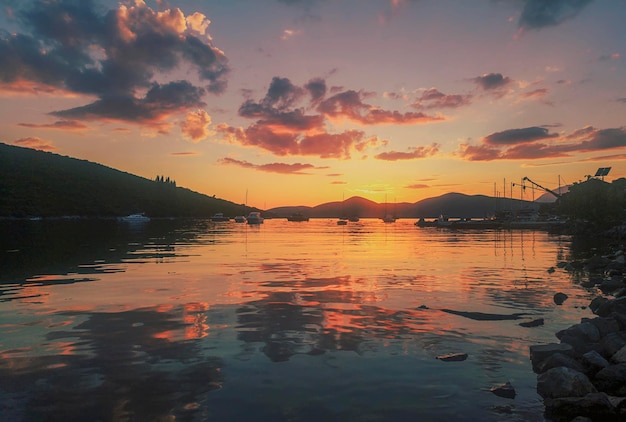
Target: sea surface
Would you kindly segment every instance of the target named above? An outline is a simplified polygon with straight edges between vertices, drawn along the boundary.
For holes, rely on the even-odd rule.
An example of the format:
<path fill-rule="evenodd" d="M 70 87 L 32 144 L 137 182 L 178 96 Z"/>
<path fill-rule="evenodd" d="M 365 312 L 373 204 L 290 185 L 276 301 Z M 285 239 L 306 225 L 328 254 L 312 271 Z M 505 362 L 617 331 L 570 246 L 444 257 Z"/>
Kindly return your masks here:
<path fill-rule="evenodd" d="M 109 220 L 2 221 L 0 227 L 0 412 L 6 421 L 511 421 L 543 421 L 543 407 L 529 359 L 529 345 L 558 342 L 554 333 L 592 315 L 587 307 L 594 294 L 579 286 L 580 276 L 556 267 L 578 253 L 569 236 L 538 231 L 459 231 L 415 227 L 414 220 L 402 219 L 390 224 L 370 218 L 339 227 L 334 219 L 313 219 L 305 223 L 272 218 L 260 226 L 203 220 L 155 220 L 145 223 L 127 223 Z M 490 389 L 509 381 L 518 395 L 513 399 L 496 396 Z M 447 362 L 436 358 L 449 353 L 467 353 L 467 360 Z M 544 326 L 525 328 L 518 323 L 538 318 L 546 320 Z M 552 298 L 559 291 L 569 295 L 565 303 L 557 307 Z M 473 319 L 474 313 L 495 314 L 494 319 Z"/>

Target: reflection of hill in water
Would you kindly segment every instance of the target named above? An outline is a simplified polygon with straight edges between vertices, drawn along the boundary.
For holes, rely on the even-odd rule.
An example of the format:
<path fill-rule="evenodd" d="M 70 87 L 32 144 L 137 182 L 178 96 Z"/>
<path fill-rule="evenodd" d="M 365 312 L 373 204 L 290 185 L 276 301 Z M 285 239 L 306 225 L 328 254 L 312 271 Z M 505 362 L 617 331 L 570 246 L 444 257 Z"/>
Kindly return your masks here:
<path fill-rule="evenodd" d="M 199 242 L 199 234 L 210 232 L 211 223 L 204 220 L 153 220 L 147 223 L 131 224 L 108 219 L 90 219 L 82 220 L 0 221 L 0 284 L 13 283 L 19 284 L 33 282 L 43 285 L 50 284 L 63 284 L 95 280 L 93 276 L 103 272 L 124 271 L 110 264 L 119 264 L 133 260 L 162 260 L 176 255 L 176 245 Z M 221 236 L 226 236 L 228 232 L 220 231 Z"/>

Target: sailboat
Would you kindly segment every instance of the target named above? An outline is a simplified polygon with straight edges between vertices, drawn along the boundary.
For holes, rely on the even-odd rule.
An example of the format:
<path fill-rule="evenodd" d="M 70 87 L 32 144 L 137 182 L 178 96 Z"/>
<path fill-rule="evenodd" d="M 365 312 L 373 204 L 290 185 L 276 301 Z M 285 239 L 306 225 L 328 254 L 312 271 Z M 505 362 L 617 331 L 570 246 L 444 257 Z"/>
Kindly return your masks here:
<path fill-rule="evenodd" d="M 396 219 L 392 214 L 388 214 L 386 208 L 387 210 L 387 204 L 388 204 L 387 200 L 387 196 L 386 195 L 385 202 L 385 214 L 383 218 L 382 217 L 383 222 L 388 223 L 392 223 L 396 221 Z"/>
<path fill-rule="evenodd" d="M 343 210 L 345 199 L 345 193 L 342 197 L 341 210 L 341 216 L 337 222 L 337 225 L 347 225 L 347 220 L 343 215 Z"/>
<path fill-rule="evenodd" d="M 246 217 L 243 215 L 239 215 L 234 217 L 234 221 L 237 223 L 245 223 L 246 221 Z M 246 194 L 244 206 L 244 215 L 245 213 L 245 209 L 247 205 L 247 191 L 246 189 Z"/>

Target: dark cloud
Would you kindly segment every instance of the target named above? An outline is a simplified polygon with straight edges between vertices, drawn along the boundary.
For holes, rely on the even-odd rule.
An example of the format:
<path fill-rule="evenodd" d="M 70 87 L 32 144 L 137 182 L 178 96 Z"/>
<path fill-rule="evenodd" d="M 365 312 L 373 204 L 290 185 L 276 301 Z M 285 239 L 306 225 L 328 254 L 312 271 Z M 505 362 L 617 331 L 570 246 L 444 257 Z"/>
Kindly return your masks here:
<path fill-rule="evenodd" d="M 430 146 L 423 146 L 415 147 L 411 148 L 409 152 L 400 152 L 396 151 L 384 152 L 376 155 L 375 158 L 381 160 L 389 161 L 408 160 L 420 159 L 432 156 L 436 154 L 439 150 L 439 144 L 434 143 Z"/>
<path fill-rule="evenodd" d="M 519 27 L 522 29 L 540 29 L 545 27 L 556 26 L 578 15 L 584 7 L 588 5 L 593 0 L 526 0 L 519 21 Z"/>
<path fill-rule="evenodd" d="M 176 81 L 161 85 L 155 83 L 142 99 L 127 95 L 105 95 L 99 100 L 87 105 L 65 110 L 50 113 L 58 117 L 82 120 L 128 121 L 160 127 L 163 131 L 167 126 L 164 122 L 165 117 L 194 108 L 202 107 L 206 104 L 201 100 L 205 89 L 194 86 L 186 81 Z"/>
<path fill-rule="evenodd" d="M 362 94 L 353 90 L 348 90 L 337 94 L 321 102 L 318 108 L 319 111 L 328 117 L 336 119 L 345 118 L 357 123 L 365 125 L 396 124 L 404 124 L 408 125 L 441 121 L 446 120 L 442 117 L 438 116 L 432 116 L 419 112 L 409 112 L 403 113 L 396 111 L 384 110 L 362 102 Z"/>
<path fill-rule="evenodd" d="M 618 98 L 617 101 L 620 102 L 625 103 L 626 105 L 626 98 Z"/>
<path fill-rule="evenodd" d="M 233 159 L 233 158 L 226 157 L 218 160 L 219 163 L 227 165 L 236 165 L 240 167 L 253 169 L 266 172 L 274 173 L 287 174 L 304 175 L 311 174 L 304 171 L 309 170 L 325 169 L 329 167 L 317 167 L 311 164 L 295 163 L 291 164 L 287 163 L 271 163 L 258 165 L 245 161 Z"/>
<path fill-rule="evenodd" d="M 311 96 L 313 104 L 318 102 L 325 97 L 327 90 L 326 84 L 324 80 L 320 78 L 314 78 L 309 81 L 305 86 L 305 88 Z"/>
<path fill-rule="evenodd" d="M 411 105 L 414 107 L 420 109 L 430 109 L 453 108 L 457 108 L 471 104 L 472 95 L 467 95 L 455 94 L 447 95 L 434 88 L 432 88 L 423 92 L 421 96 Z"/>
<path fill-rule="evenodd" d="M 508 85 L 513 82 L 509 77 L 506 77 L 499 73 L 490 73 L 474 78 L 471 80 L 481 88 L 485 90 L 493 90 L 502 88 Z"/>
<path fill-rule="evenodd" d="M 586 153 L 626 148 L 626 127 L 603 129 L 599 130 L 592 127 L 586 127 L 566 136 L 556 136 L 545 131 L 536 130 L 540 128 L 515 129 L 494 134 L 497 142 L 488 142 L 486 137 L 481 145 L 462 144 L 459 149 L 459 155 L 465 159 L 472 161 L 510 160 L 523 159 L 541 159 L 561 157 L 568 157 L 576 153 Z M 544 141 L 551 139 L 550 143 Z"/>
<path fill-rule="evenodd" d="M 229 70 L 227 59 L 221 51 L 213 46 L 206 33 L 209 21 L 199 13 L 187 16 L 178 8 L 156 11 L 143 3 L 122 4 L 115 10 L 103 10 L 91 0 L 35 0 L 15 13 L 25 32 L 12 35 L 7 33 L 0 35 L 0 87 L 5 90 L 30 90 L 34 85 L 51 91 L 95 95 L 98 99 L 92 103 L 68 110 L 60 110 L 53 114 L 71 116 L 77 119 L 88 118 L 140 123 L 157 119 L 163 120 L 173 113 L 202 104 L 200 97 L 208 93 L 220 93 L 225 89 Z M 180 67 L 184 62 L 192 65 L 202 86 L 196 87 L 187 81 L 166 81 L 167 74 Z"/>
<path fill-rule="evenodd" d="M 483 139 L 483 143 L 490 145 L 509 145 L 530 143 L 539 140 L 558 137 L 559 135 L 554 133 L 550 134 L 547 128 L 540 127 L 527 127 L 529 128 L 513 129 L 494 133 L 489 135 Z"/>

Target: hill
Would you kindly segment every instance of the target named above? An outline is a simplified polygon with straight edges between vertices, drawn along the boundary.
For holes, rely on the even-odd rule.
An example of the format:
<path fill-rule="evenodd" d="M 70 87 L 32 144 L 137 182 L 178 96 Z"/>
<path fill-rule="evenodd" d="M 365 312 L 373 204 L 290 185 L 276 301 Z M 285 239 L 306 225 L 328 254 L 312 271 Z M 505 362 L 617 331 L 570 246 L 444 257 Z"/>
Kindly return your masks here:
<path fill-rule="evenodd" d="M 0 143 L 0 217 L 15 217 L 19 218 L 33 216 L 49 217 L 62 216 L 112 217 L 144 212 L 150 217 L 208 217 L 217 212 L 232 216 L 242 213 L 242 205 L 198 193 L 185 188 L 178 187 L 172 182 L 150 180 L 95 163 L 41 151 Z"/>
<path fill-rule="evenodd" d="M 459 193 L 448 193 L 438 197 L 430 198 L 414 203 L 378 203 L 359 197 L 352 197 L 342 202 L 340 201 L 322 204 L 314 207 L 300 206 L 274 208 L 267 211 L 279 217 L 286 217 L 298 211 L 312 218 L 335 218 L 341 216 L 350 216 L 354 215 L 365 218 L 381 218 L 386 214 L 391 214 L 400 218 L 435 218 L 443 213 L 453 218 L 481 218 L 493 215 L 496 210 L 530 208 L 537 209 L 540 205 L 531 202 L 512 199 L 497 199 L 483 195 L 467 195 Z"/>

